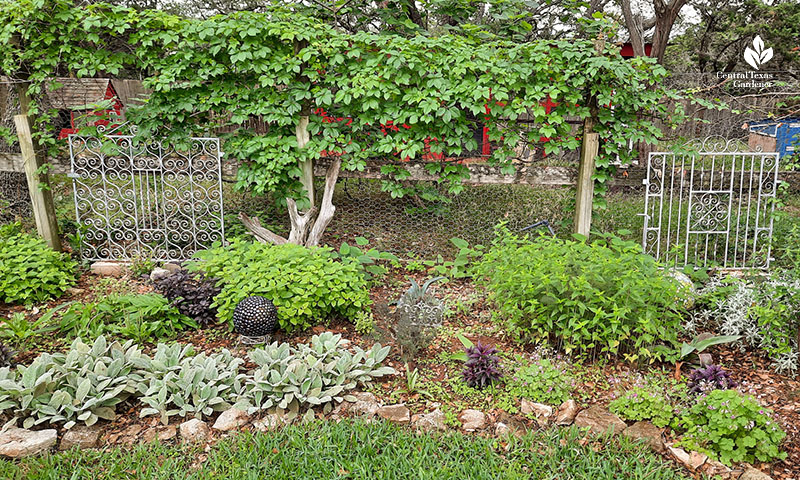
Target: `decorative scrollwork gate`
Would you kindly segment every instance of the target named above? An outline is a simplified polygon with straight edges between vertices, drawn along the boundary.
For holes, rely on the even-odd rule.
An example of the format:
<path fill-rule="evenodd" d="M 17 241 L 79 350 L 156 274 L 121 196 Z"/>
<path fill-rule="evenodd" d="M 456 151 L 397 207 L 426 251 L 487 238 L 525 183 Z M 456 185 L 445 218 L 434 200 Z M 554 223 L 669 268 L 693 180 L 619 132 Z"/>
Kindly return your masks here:
<path fill-rule="evenodd" d="M 216 241 L 224 242 L 224 233 L 220 142 L 218 138 L 190 138 L 187 150 L 159 141 L 147 142 L 139 141 L 132 135 L 119 134 L 117 129 L 101 132 L 99 136 L 69 135 L 69 143 L 74 197 L 77 221 L 81 235 L 81 253 L 83 258 L 91 260 L 130 260 L 138 257 L 161 261 L 186 260 L 196 251 L 208 248 Z"/>
<path fill-rule="evenodd" d="M 650 153 L 648 161 L 645 194 L 643 245 L 645 251 L 670 266 L 714 267 L 736 269 L 767 269 L 770 263 L 771 242 L 779 160 L 777 153 L 738 151 L 742 141 L 713 137 L 688 144 L 685 153 L 664 152 Z"/>

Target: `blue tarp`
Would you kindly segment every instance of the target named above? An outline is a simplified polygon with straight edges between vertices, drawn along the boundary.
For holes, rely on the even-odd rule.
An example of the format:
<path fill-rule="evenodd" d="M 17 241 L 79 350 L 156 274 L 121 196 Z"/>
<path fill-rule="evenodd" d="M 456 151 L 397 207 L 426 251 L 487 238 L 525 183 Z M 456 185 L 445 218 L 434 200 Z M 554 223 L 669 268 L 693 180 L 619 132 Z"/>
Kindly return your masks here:
<path fill-rule="evenodd" d="M 765 120 L 752 122 L 748 125 L 751 132 L 776 138 L 776 150 L 781 158 L 792 155 L 796 153 L 800 153 L 800 118 L 787 118 L 779 121 L 771 120 Z"/>

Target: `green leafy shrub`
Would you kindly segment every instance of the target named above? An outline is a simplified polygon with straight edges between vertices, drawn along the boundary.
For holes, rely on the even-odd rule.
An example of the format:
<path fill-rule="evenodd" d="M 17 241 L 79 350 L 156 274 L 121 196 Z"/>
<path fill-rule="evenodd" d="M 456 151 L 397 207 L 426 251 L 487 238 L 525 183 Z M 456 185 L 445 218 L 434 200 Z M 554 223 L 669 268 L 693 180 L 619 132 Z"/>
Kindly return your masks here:
<path fill-rule="evenodd" d="M 337 315 L 353 321 L 360 312 L 371 303 L 359 263 L 349 259 L 338 261 L 331 258 L 329 248 L 308 248 L 291 244 L 271 245 L 234 240 L 229 246 L 198 252 L 197 258 L 202 261 L 192 263 L 188 269 L 195 271 L 203 271 L 207 276 L 219 279 L 222 289 L 212 306 L 216 307 L 221 320 L 230 321 L 237 303 L 248 296 L 259 295 L 271 299 L 278 309 L 278 318 L 281 329 L 288 333 L 306 329 L 333 315 Z"/>
<path fill-rule="evenodd" d="M 133 257 L 130 266 L 130 270 L 132 274 L 135 278 L 145 277 L 149 277 L 150 274 L 154 269 L 157 266 L 155 261 L 150 258 L 146 256 L 136 255 L 138 256 Z"/>
<path fill-rule="evenodd" d="M 49 324 L 53 314 L 58 309 L 54 309 L 31 321 L 32 316 L 23 312 L 13 312 L 10 317 L 4 320 L 0 326 L 0 338 L 10 341 L 19 348 L 24 349 L 28 347 L 35 337 L 57 329 L 58 328 Z"/>
<path fill-rule="evenodd" d="M 354 325 L 357 332 L 362 335 L 367 335 L 375 331 L 375 323 L 373 314 L 370 312 L 365 310 L 358 313 L 355 319 Z"/>
<path fill-rule="evenodd" d="M 476 266 L 475 271 L 481 281 L 488 287 L 490 298 L 499 309 L 499 314 L 507 323 L 507 329 L 521 341 L 550 341 L 561 346 L 567 352 L 589 353 L 598 351 L 612 355 L 623 353 L 628 360 L 674 358 L 682 319 L 678 284 L 662 272 L 654 258 L 641 253 L 640 245 L 605 236 L 590 243 L 546 237 L 530 239 L 517 237 L 501 227 L 499 238 Z"/>
<path fill-rule="evenodd" d="M 573 386 L 573 380 L 564 363 L 555 362 L 548 358 L 541 358 L 532 363 L 525 364 L 512 375 L 507 376 L 503 396 L 511 397 L 512 401 L 508 406 L 515 410 L 515 405 L 519 399 L 526 399 L 538 403 L 553 405 L 559 405 L 569 399 Z"/>
<path fill-rule="evenodd" d="M 388 252 L 379 251 L 375 248 L 368 249 L 364 249 L 369 243 L 368 239 L 361 237 L 355 237 L 356 246 L 352 246 L 345 242 L 342 243 L 338 251 L 332 250 L 330 252 L 331 257 L 335 259 L 351 259 L 356 261 L 362 266 L 362 273 L 366 281 L 370 282 L 382 277 L 388 272 L 388 268 L 382 262 L 399 262 L 398 258 L 394 255 Z"/>
<path fill-rule="evenodd" d="M 688 449 L 704 452 L 726 464 L 745 462 L 753 463 L 757 459 L 763 462 L 786 458 L 786 452 L 780 452 L 779 447 L 786 434 L 771 417 L 771 411 L 762 407 L 753 397 L 744 395 L 735 390 L 716 390 L 699 399 L 681 419 L 682 425 L 687 429 L 685 434 L 680 440 L 678 444 Z"/>
<path fill-rule="evenodd" d="M 140 295 L 132 294 L 112 294 L 95 302 L 70 304 L 61 316 L 59 330 L 69 338 L 93 338 L 107 334 L 135 340 L 141 342 L 174 336 L 181 330 L 199 327 L 194 320 L 182 314 L 161 295 L 153 293 Z"/>
<path fill-rule="evenodd" d="M 66 254 L 52 250 L 43 239 L 19 232 L 18 227 L 5 227 L 0 232 L 0 303 L 19 303 L 30 304 L 61 296 L 67 288 L 75 284 L 76 263 Z"/>
<path fill-rule="evenodd" d="M 776 265 L 783 269 L 788 273 L 796 277 L 800 276 L 800 219 L 794 216 L 785 215 L 780 217 L 780 221 L 775 221 L 775 229 L 773 235 L 774 254 L 776 261 Z"/>
<path fill-rule="evenodd" d="M 468 242 L 459 238 L 451 238 L 450 241 L 458 250 L 453 260 L 446 260 L 442 255 L 438 255 L 435 260 L 427 260 L 422 262 L 425 266 L 429 267 L 429 272 L 457 279 L 469 277 L 472 265 L 477 260 L 483 255 L 484 246 L 480 245 L 470 247 Z"/>
<path fill-rule="evenodd" d="M 617 398 L 610 403 L 609 408 L 611 412 L 626 420 L 640 421 L 645 420 L 651 421 L 655 425 L 662 428 L 666 427 L 673 423 L 675 416 L 674 408 L 669 400 L 662 394 L 643 387 L 634 387 L 622 396 Z"/>

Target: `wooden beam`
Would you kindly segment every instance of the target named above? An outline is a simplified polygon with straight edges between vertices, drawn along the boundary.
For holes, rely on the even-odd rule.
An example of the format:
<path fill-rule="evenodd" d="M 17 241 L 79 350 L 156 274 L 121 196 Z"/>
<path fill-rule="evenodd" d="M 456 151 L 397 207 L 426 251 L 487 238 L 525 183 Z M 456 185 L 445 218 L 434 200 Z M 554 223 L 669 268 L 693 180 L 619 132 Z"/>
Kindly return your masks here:
<path fill-rule="evenodd" d="M 514 184 L 550 187 L 569 187 L 577 184 L 578 168 L 565 166 L 527 165 L 518 166 L 518 171 L 512 175 L 503 175 L 499 168 L 475 162 L 468 164 L 471 177 L 464 182 L 468 185 Z M 609 180 L 608 185 L 613 188 L 642 188 L 642 181 L 646 176 L 646 168 L 639 166 L 619 167 L 614 177 Z M 369 162 L 363 171 L 351 171 L 342 169 L 339 178 L 386 179 L 380 172 L 381 164 Z M 0 153 L 0 171 L 25 172 L 21 153 Z M 426 172 L 422 163 L 403 164 L 411 174 L 410 181 L 434 181 L 437 177 Z M 800 191 L 800 171 L 780 171 L 778 179 L 788 182 L 792 191 Z M 69 174 L 69 158 L 53 158 L 49 160 L 52 165 L 51 174 Z M 223 174 L 229 177 L 236 177 L 238 165 L 234 162 L 226 161 L 223 168 Z M 327 172 L 328 164 L 316 164 L 314 171 L 315 177 L 324 178 Z M 750 174 L 749 170 L 744 172 L 745 177 Z"/>
<path fill-rule="evenodd" d="M 46 162 L 45 151 L 38 145 L 32 135 L 33 127 L 32 119 L 26 114 L 14 116 L 22 157 L 32 204 L 32 208 L 38 232 L 51 248 L 58 251 L 62 249 L 48 173 L 41 171 Z"/>
<path fill-rule="evenodd" d="M 576 199 L 574 223 L 574 232 L 588 237 L 591 228 L 592 206 L 593 202 L 594 186 L 593 176 L 595 168 L 595 159 L 599 150 L 599 134 L 593 133 L 585 132 L 583 138 L 578 173 Z"/>
<path fill-rule="evenodd" d="M 24 164 L 22 156 L 20 153 L 0 153 L 0 171 L 9 172 L 24 172 Z"/>

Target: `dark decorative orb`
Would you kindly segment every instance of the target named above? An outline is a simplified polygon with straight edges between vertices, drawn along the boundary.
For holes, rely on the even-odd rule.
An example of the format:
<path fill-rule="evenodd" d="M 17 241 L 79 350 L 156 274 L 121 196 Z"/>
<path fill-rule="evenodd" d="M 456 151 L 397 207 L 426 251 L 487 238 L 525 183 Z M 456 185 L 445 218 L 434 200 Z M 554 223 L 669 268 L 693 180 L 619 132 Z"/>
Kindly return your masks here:
<path fill-rule="evenodd" d="M 277 309 L 273 303 L 268 299 L 260 296 L 250 296 L 240 301 L 235 308 L 233 315 L 233 321 L 236 332 L 246 337 L 260 337 L 270 335 L 276 331 L 278 326 Z"/>

